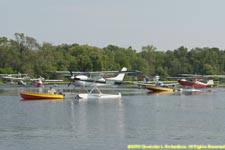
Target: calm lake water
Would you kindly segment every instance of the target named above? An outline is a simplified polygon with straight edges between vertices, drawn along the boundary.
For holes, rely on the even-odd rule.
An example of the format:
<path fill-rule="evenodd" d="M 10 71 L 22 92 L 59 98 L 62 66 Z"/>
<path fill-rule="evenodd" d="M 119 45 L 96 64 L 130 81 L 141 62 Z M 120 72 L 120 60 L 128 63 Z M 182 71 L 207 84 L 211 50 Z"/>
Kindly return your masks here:
<path fill-rule="evenodd" d="M 211 144 L 212 145 L 225 145 L 225 89 L 221 88 L 212 89 L 203 92 L 190 94 L 172 93 L 174 94 L 149 94 L 147 90 L 143 89 L 127 88 L 117 88 L 117 90 L 108 88 L 105 92 L 122 92 L 122 99 L 109 99 L 101 100 L 95 99 L 78 101 L 74 99 L 74 94 L 66 93 L 66 98 L 62 101 L 22 101 L 18 94 L 19 88 L 1 85 L 0 88 L 0 150 L 73 150 L 71 149 L 85 150 L 91 149 L 104 150 L 127 149 L 128 144 L 163 145 L 167 144 L 176 145 L 188 145 L 192 144 L 203 145 Z"/>

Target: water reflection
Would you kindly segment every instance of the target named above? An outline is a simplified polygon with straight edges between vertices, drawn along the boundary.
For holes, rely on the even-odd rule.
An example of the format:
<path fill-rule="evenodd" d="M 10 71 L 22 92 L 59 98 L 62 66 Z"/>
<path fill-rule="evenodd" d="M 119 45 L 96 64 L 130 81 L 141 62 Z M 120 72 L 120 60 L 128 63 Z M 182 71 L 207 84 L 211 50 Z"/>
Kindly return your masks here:
<path fill-rule="evenodd" d="M 146 94 L 151 95 L 152 94 L 157 95 L 170 94 L 174 92 L 168 91 L 150 91 Z"/>
<path fill-rule="evenodd" d="M 100 145 L 106 145 L 108 142 L 110 146 L 111 140 L 117 141 L 117 139 L 119 144 L 123 138 L 124 140 L 124 127 L 125 129 L 124 120 L 124 105 L 123 100 L 119 99 L 103 99 L 81 100 L 77 100 L 71 99 L 73 100 L 67 101 L 67 104 L 70 109 L 68 110 L 69 112 L 69 117 L 70 117 L 69 121 L 71 136 L 74 137 L 80 137 L 73 142 L 78 143 L 85 143 L 85 141 L 89 141 L 91 139 Z M 117 137 L 121 137 L 118 140 Z"/>
<path fill-rule="evenodd" d="M 205 89 L 201 90 L 192 90 L 194 91 L 190 90 L 184 90 L 171 92 L 169 91 L 156 91 L 158 92 L 154 91 L 155 92 L 151 91 L 147 92 L 148 95 L 175 95 L 180 96 L 185 95 L 183 96 L 199 95 L 208 94 L 210 95 L 214 93 L 212 90 L 208 89 Z"/>
<path fill-rule="evenodd" d="M 196 95 L 194 96 L 198 95 L 202 95 L 206 94 L 210 95 L 214 93 L 212 90 L 202 89 L 204 90 L 199 90 L 193 91 L 189 90 L 183 91 L 179 91 L 173 92 L 173 95 L 180 95 L 191 96 L 194 95 L 192 96 Z"/>
<path fill-rule="evenodd" d="M 37 150 L 42 149 L 46 149 L 50 150 L 57 149 L 126 149 L 128 144 L 136 143 L 139 144 L 193 144 L 223 144 L 225 139 L 224 132 L 225 134 L 224 118 L 225 110 L 224 103 L 225 89 L 213 89 L 210 91 L 204 91 L 197 96 L 192 94 L 183 97 L 186 93 L 146 93 L 149 91 L 142 89 L 127 89 L 118 89 L 122 94 L 122 99 L 109 99 L 75 100 L 73 94 L 67 93 L 63 101 L 49 101 L 43 100 L 39 101 L 21 101 L 16 88 L 11 94 L 0 93 L 0 99 L 1 103 L 0 108 L 0 149 L 19 149 L 17 150 L 30 149 Z"/>
<path fill-rule="evenodd" d="M 20 101 L 25 102 L 43 102 L 41 101 L 50 102 L 62 102 L 65 100 L 63 99 L 35 99 L 25 100 L 21 98 Z"/>

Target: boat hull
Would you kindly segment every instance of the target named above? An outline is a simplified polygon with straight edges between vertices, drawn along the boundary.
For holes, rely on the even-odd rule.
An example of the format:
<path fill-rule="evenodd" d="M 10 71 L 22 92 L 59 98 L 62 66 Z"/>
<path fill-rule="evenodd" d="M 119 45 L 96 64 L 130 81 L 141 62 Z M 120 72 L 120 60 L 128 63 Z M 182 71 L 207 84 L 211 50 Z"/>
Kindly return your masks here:
<path fill-rule="evenodd" d="M 164 91 L 169 92 L 173 92 L 173 89 L 171 88 L 163 87 L 152 85 L 147 85 L 146 87 L 147 89 L 152 91 L 155 92 L 159 92 Z"/>
<path fill-rule="evenodd" d="M 56 94 L 43 93 L 29 92 L 20 92 L 20 96 L 25 100 L 33 100 L 48 99 L 46 100 L 53 99 L 63 99 L 64 97 L 64 95 Z"/>

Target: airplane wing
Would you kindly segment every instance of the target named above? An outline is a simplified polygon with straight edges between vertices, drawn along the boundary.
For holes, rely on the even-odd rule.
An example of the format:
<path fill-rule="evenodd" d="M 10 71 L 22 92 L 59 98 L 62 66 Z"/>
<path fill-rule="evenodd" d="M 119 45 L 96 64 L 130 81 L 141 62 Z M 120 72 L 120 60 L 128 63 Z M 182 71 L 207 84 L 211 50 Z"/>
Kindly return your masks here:
<path fill-rule="evenodd" d="M 142 86 L 155 85 L 155 82 L 150 82 L 146 83 L 140 82 L 133 82 L 133 84 L 138 86 Z M 168 86 L 174 86 L 180 84 L 176 82 L 177 83 L 168 83 L 164 84 L 163 82 L 163 85 Z"/>
<path fill-rule="evenodd" d="M 50 79 L 46 79 L 46 80 L 43 81 L 45 82 L 63 82 L 63 80 Z"/>
<path fill-rule="evenodd" d="M 0 74 L 3 76 L 1 76 L 3 80 L 9 80 L 16 81 L 25 80 L 29 77 L 28 74 Z"/>
<path fill-rule="evenodd" d="M 175 80 L 180 80 L 184 79 L 189 81 L 193 81 L 200 80 L 198 81 L 203 80 L 208 80 L 212 78 L 208 77 L 202 77 L 198 76 L 200 77 L 167 77 L 168 79 Z"/>
<path fill-rule="evenodd" d="M 142 86 L 153 85 L 156 83 L 154 82 L 150 82 L 146 83 L 140 82 L 133 82 L 134 85 Z"/>
<path fill-rule="evenodd" d="M 205 77 L 214 78 L 225 78 L 225 75 L 204 75 Z"/>
<path fill-rule="evenodd" d="M 190 74 L 179 74 L 179 76 L 177 77 L 168 77 L 168 79 L 185 79 L 183 78 L 188 79 L 194 79 L 192 80 L 197 79 L 210 79 L 221 78 L 225 78 L 225 75 L 204 75 Z"/>
<path fill-rule="evenodd" d="M 47 71 L 47 72 L 55 74 L 60 74 L 66 76 L 71 76 L 71 72 L 73 75 L 82 75 L 80 74 L 85 75 L 91 75 L 95 76 L 102 75 L 111 75 L 119 73 L 124 73 L 129 74 L 136 73 L 140 73 L 140 71 L 138 70 L 129 70 L 125 71 L 94 71 L 88 72 L 72 71 Z"/>
<path fill-rule="evenodd" d="M 0 76 L 16 76 L 20 75 L 23 76 L 27 76 L 29 74 L 0 74 Z"/>

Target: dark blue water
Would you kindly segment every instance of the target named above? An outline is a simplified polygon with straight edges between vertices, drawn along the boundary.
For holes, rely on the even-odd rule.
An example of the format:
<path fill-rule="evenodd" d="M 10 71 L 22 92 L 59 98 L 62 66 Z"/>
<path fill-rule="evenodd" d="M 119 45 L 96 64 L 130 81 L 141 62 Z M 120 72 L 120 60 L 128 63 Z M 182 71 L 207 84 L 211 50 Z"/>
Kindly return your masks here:
<path fill-rule="evenodd" d="M 148 94 L 148 90 L 129 88 L 118 88 L 117 90 L 122 93 L 122 99 L 115 99 L 99 100 L 97 99 L 76 101 L 73 94 L 67 93 L 64 101 L 21 101 L 17 87 L 12 87 L 0 86 L 0 149 L 3 150 L 62 150 L 81 149 L 79 150 L 96 149 L 100 150 L 111 149 L 127 149 L 128 144 L 163 145 L 167 144 L 176 145 L 188 145 L 192 144 L 205 145 L 209 144 L 216 145 L 225 145 L 225 89 L 220 88 L 198 93 L 188 94 L 175 93 L 171 94 Z"/>

